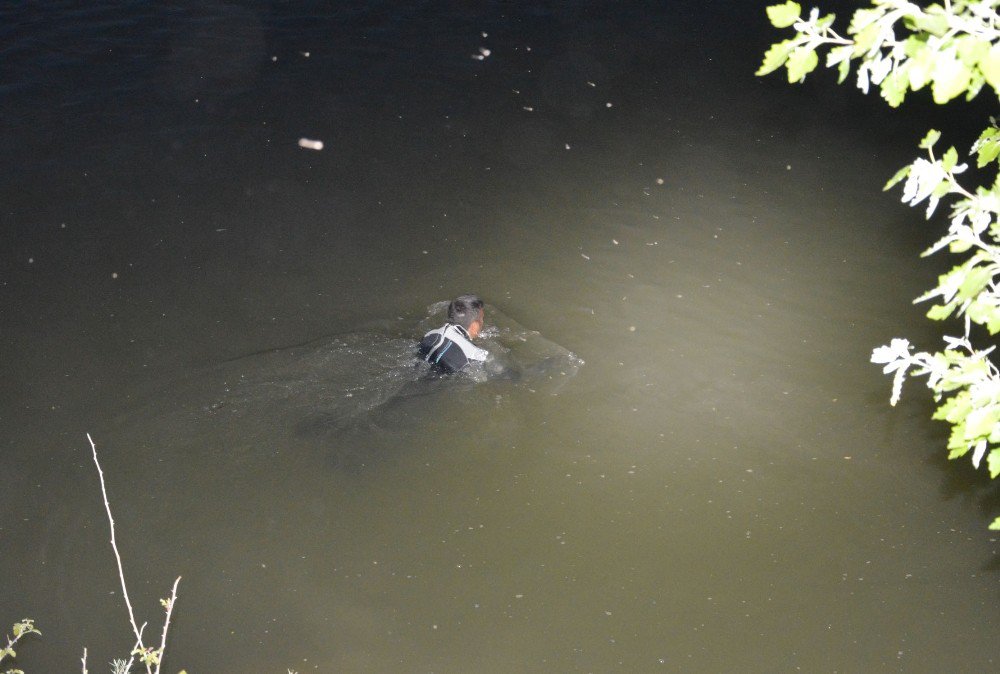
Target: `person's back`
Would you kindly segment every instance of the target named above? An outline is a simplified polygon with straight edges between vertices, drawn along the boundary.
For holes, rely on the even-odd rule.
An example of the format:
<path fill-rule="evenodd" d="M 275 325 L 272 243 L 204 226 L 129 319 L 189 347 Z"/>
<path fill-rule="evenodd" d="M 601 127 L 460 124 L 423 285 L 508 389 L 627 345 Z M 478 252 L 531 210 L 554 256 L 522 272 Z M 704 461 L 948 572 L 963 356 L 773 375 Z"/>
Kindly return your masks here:
<path fill-rule="evenodd" d="M 420 343 L 418 349 L 420 357 L 439 371 L 448 373 L 462 371 L 473 361 L 484 362 L 489 354 L 486 350 L 472 344 L 482 329 L 485 316 L 483 301 L 476 295 L 463 295 L 452 301 L 448 307 L 448 322 L 443 326 L 425 334 Z"/>

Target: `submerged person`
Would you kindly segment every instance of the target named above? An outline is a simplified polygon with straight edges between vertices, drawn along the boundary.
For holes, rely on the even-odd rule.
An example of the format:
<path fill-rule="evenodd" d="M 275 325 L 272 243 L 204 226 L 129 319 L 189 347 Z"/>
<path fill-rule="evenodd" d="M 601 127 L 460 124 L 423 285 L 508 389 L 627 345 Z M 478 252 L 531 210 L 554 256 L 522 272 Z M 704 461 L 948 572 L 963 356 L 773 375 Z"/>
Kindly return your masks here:
<path fill-rule="evenodd" d="M 478 296 L 469 294 L 460 296 L 449 303 L 445 325 L 425 334 L 419 345 L 419 353 L 422 359 L 429 363 L 440 372 L 451 373 L 462 371 L 473 362 L 485 362 L 490 353 L 472 343 L 483 329 L 485 316 L 484 303 Z"/>

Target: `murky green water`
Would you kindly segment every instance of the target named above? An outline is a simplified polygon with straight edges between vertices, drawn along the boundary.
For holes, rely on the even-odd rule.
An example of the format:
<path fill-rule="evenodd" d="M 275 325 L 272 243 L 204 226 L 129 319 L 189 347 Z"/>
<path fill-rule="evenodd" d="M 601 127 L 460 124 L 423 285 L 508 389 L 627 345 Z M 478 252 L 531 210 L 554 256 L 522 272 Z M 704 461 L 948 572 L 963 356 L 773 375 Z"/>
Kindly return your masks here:
<path fill-rule="evenodd" d="M 210 672 L 992 671 L 998 658 L 996 538 L 985 527 L 997 510 L 996 492 L 966 466 L 942 460 L 945 429 L 930 421 L 927 397 L 915 386 L 896 410 L 887 406 L 890 384 L 868 360 L 871 348 L 901 334 L 932 348 L 938 337 L 910 304 L 939 268 L 915 257 L 937 232 L 877 188 L 907 157 L 935 112 L 891 112 L 824 77 L 801 89 L 751 76 L 770 34 L 758 9 L 722 11 L 683 3 L 507 5 L 445 10 L 431 3 L 320 5 L 40 8 L 5 10 L 8 74 L 1 99 L 5 164 L 0 415 L 3 422 L 0 620 L 35 617 L 45 636 L 21 645 L 17 664 L 28 672 L 76 671 L 85 645 L 93 672 L 132 646 L 86 432 L 99 446 L 135 611 L 158 634 L 161 598 L 181 574 L 165 669 Z M 517 324 L 586 364 L 533 378 L 416 382 L 406 346 L 422 333 L 429 305 L 470 290 L 494 306 L 495 323 Z M 321 153 L 298 148 L 299 137 L 323 139 Z"/>

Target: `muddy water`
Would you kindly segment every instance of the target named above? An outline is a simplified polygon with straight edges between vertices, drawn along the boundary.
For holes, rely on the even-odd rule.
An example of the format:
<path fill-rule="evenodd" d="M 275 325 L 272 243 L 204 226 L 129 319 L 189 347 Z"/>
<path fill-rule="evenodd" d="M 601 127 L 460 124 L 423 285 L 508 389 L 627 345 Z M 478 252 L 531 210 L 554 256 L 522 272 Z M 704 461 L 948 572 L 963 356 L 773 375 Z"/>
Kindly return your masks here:
<path fill-rule="evenodd" d="M 0 618 L 34 617 L 45 634 L 17 649 L 25 671 L 75 671 L 85 645 L 93 672 L 132 646 L 86 433 L 94 434 L 104 466 L 134 606 L 158 634 L 161 598 L 182 575 L 165 669 L 195 672 L 830 671 L 990 671 L 997 661 L 997 544 L 985 526 L 998 510 L 995 492 L 968 468 L 941 460 L 945 434 L 916 387 L 897 409 L 888 408 L 889 382 L 867 362 L 871 348 L 901 334 L 929 347 L 939 338 L 910 304 L 941 265 L 915 258 L 935 232 L 878 188 L 940 112 L 919 107 L 896 113 L 824 78 L 800 88 L 751 76 L 771 35 L 757 8 L 726 15 L 696 3 L 484 3 L 474 9 L 373 3 L 254 6 L 49 3 L 3 10 L 3 250 L 0 417 L 3 421 Z M 407 345 L 422 333 L 432 304 L 470 290 L 488 299 L 497 331 L 515 325 L 575 367 L 524 379 L 416 381 Z M 975 128 L 982 111 L 964 108 L 952 123 Z M 300 137 L 324 140 L 320 153 L 297 147 Z"/>

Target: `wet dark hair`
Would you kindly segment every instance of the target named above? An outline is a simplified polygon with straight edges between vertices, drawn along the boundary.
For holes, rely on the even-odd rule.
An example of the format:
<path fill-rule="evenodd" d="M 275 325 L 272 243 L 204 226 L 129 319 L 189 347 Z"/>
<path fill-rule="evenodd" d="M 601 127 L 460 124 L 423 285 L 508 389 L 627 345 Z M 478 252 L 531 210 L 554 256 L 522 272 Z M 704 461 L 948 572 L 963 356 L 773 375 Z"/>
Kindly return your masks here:
<path fill-rule="evenodd" d="M 477 295 L 467 294 L 459 297 L 455 299 L 449 304 L 447 314 L 449 322 L 459 325 L 468 330 L 474 321 L 479 319 L 480 312 L 485 307 L 483 302 Z"/>

